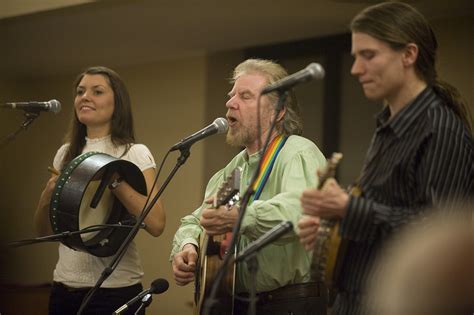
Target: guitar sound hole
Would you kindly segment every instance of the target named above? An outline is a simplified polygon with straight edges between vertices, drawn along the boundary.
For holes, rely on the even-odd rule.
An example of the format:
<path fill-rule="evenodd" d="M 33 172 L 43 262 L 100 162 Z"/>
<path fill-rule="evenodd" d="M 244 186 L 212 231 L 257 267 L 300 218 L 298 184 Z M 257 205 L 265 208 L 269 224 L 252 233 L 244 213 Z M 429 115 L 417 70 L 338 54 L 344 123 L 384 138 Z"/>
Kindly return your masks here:
<path fill-rule="evenodd" d="M 220 250 L 221 244 L 220 242 L 213 241 L 208 243 L 208 246 L 206 255 L 218 255 L 220 254 Z"/>

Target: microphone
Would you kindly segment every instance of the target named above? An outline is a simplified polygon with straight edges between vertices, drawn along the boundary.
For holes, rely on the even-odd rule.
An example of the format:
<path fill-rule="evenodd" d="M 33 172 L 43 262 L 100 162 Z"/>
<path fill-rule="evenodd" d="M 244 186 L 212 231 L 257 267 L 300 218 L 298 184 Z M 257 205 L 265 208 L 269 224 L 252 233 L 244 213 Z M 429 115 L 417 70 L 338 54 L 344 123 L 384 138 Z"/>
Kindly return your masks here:
<path fill-rule="evenodd" d="M 272 84 L 267 86 L 261 91 L 261 95 L 267 94 L 271 92 L 277 91 L 281 92 L 289 89 L 297 84 L 309 81 L 313 79 L 321 79 L 325 76 L 325 71 L 321 65 L 317 63 L 310 63 L 306 68 L 284 78 Z"/>
<path fill-rule="evenodd" d="M 188 148 L 194 143 L 200 140 L 216 133 L 220 134 L 228 131 L 228 121 L 224 118 L 220 117 L 215 119 L 213 123 L 208 126 L 189 136 L 184 138 L 171 147 L 170 151 L 180 150 L 184 148 Z"/>
<path fill-rule="evenodd" d="M 280 237 L 286 233 L 293 228 L 293 224 L 289 221 L 284 221 L 271 229 L 259 238 L 250 244 L 236 257 L 235 262 L 238 262 L 245 259 L 245 258 L 258 251 L 267 245 Z"/>
<path fill-rule="evenodd" d="M 60 112 L 61 108 L 61 103 L 54 99 L 46 102 L 37 102 L 33 101 L 27 102 L 13 102 L 4 104 L 0 106 L 1 107 L 13 109 L 18 109 L 30 112 L 48 111 L 52 112 L 56 114 Z"/>
<path fill-rule="evenodd" d="M 152 282 L 150 288 L 143 291 L 123 305 L 114 312 L 114 315 L 120 314 L 124 312 L 132 305 L 143 298 L 144 297 L 149 294 L 160 294 L 164 292 L 168 289 L 169 285 L 168 281 L 164 279 L 160 278 L 161 279 L 157 279 Z"/>

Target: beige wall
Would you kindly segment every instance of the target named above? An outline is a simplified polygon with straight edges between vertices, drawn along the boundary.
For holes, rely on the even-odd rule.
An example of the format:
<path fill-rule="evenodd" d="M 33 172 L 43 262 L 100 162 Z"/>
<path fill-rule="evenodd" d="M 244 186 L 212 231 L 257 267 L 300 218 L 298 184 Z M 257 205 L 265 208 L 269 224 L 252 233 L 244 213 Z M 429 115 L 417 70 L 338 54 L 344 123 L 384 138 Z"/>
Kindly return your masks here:
<path fill-rule="evenodd" d="M 233 67 L 242 60 L 243 53 L 237 51 L 213 54 L 209 56 L 165 61 L 149 65 L 118 69 L 128 86 L 133 100 L 137 136 L 139 141 L 148 145 L 155 157 L 157 163 L 161 162 L 167 149 L 181 138 L 205 126 L 217 117 L 226 115 L 224 104 L 230 87 L 227 82 Z M 43 113 L 26 132 L 20 133 L 17 139 L 3 148 L 0 160 L 1 187 L 0 216 L 2 227 L 1 240 L 18 240 L 34 236 L 32 218 L 38 197 L 48 176 L 45 168 L 50 164 L 67 126 L 71 109 L 71 85 L 75 74 L 61 77 L 48 77 L 34 81 L 16 81 L 0 80 L 0 103 L 14 101 L 59 99 L 64 107 L 58 115 Z M 144 285 L 148 286 L 153 279 L 166 278 L 170 283 L 170 288 L 164 295 L 154 297 L 149 314 L 190 314 L 193 286 L 182 288 L 174 284 L 168 260 L 172 237 L 179 223 L 179 218 L 190 212 L 200 203 L 205 183 L 212 173 L 224 165 L 238 150 L 224 145 L 224 136 L 217 135 L 194 145 L 189 160 L 180 170 L 163 195 L 167 216 L 167 225 L 163 236 L 155 239 L 142 232 L 138 235 L 137 240 L 146 274 Z M 343 61 L 344 82 L 342 95 L 341 140 L 341 149 L 345 157 L 340 169 L 341 182 L 348 184 L 357 176 L 373 130 L 373 115 L 381 106 L 366 101 L 356 81 L 348 75 L 352 59 L 348 54 Z M 440 75 L 459 87 L 472 109 L 473 101 L 473 67 L 472 22 L 467 19 L 435 21 L 440 43 Z M 57 256 L 57 244 L 41 244 L 11 250 L 2 255 L 1 281 L 30 284 L 50 281 Z M 321 135 L 319 94 L 321 90 L 319 85 L 307 85 L 303 102 L 311 103 L 311 92 L 315 99 L 315 107 L 308 107 L 305 117 L 309 135 L 316 143 Z M 12 131 L 20 124 L 23 118 L 20 111 L 2 111 L 0 113 L 0 137 Z M 161 183 L 175 163 L 178 154 L 172 154 L 169 158 L 160 179 Z M 305 65 L 311 61 L 302 59 L 289 63 L 295 67 L 290 72 L 298 71 L 300 64 Z"/>
<path fill-rule="evenodd" d="M 28 129 L 18 134 L 17 138 L 2 149 L 0 161 L 1 187 L 0 210 L 0 217 L 3 224 L 1 231 L 2 240 L 13 240 L 33 237 L 33 213 L 37 199 L 46 180 L 49 176 L 45 168 L 52 163 L 52 157 L 60 144 L 62 135 L 67 125 L 68 110 L 64 109 L 60 114 L 56 115 L 44 113 L 32 123 Z M 52 265 L 55 259 L 54 245 L 35 245 L 14 250 L 2 257 L 7 267 L 2 269 L 2 277 L 10 281 L 35 283 L 49 279 Z M 71 99 L 71 77 L 64 78 L 49 78 L 35 82 L 19 81 L 2 85 L 2 102 L 16 100 L 48 100 L 54 98 L 61 99 L 63 107 L 67 107 L 65 100 Z M 23 120 L 23 113 L 19 111 L 12 111 L 2 110 L 0 114 L 0 133 L 2 137 L 18 128 Z"/>
<path fill-rule="evenodd" d="M 439 51 L 439 55 L 438 72 L 441 79 L 446 81 L 457 87 L 469 105 L 472 114 L 474 114 L 474 19 L 471 11 L 471 16 L 462 18 L 437 20 L 433 21 L 433 27 L 438 37 Z"/>

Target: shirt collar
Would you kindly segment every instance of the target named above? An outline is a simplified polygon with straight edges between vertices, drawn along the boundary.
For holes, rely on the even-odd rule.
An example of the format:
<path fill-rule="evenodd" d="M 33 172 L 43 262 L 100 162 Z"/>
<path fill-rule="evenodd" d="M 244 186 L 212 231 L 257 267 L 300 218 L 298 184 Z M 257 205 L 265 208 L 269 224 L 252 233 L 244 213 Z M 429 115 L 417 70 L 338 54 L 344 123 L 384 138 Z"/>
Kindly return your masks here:
<path fill-rule="evenodd" d="M 436 96 L 436 95 L 431 87 L 426 87 L 422 92 L 417 95 L 417 97 L 397 113 L 393 119 L 389 120 L 390 116 L 390 111 L 388 106 L 385 106 L 383 110 L 376 116 L 377 122 L 377 129 L 381 129 L 390 128 L 399 139 L 427 109 L 430 105 Z"/>
<path fill-rule="evenodd" d="M 103 137 L 95 138 L 88 138 L 86 135 L 85 139 L 87 144 L 93 144 L 102 142 L 106 142 L 110 141 L 111 137 L 111 135 L 110 134 Z"/>
<path fill-rule="evenodd" d="M 256 152 L 250 155 L 247 152 L 247 150 L 244 150 L 244 159 L 250 164 L 254 163 L 259 161 L 261 155 L 261 151 Z"/>

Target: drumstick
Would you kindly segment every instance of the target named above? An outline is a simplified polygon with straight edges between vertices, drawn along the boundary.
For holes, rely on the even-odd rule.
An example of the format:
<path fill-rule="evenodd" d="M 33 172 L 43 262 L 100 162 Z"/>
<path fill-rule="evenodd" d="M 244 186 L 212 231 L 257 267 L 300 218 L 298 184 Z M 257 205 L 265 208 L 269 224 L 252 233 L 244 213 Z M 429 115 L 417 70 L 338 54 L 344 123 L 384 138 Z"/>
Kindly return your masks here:
<path fill-rule="evenodd" d="M 47 167 L 49 168 L 47 168 L 49 172 L 56 175 L 60 175 L 60 172 L 53 167 L 49 166 Z"/>

